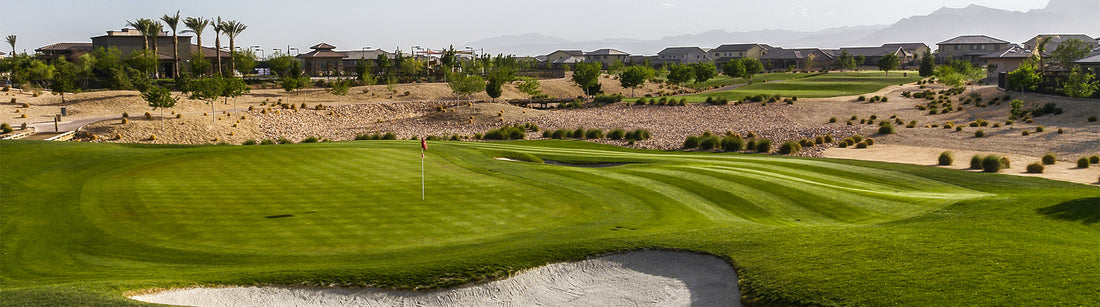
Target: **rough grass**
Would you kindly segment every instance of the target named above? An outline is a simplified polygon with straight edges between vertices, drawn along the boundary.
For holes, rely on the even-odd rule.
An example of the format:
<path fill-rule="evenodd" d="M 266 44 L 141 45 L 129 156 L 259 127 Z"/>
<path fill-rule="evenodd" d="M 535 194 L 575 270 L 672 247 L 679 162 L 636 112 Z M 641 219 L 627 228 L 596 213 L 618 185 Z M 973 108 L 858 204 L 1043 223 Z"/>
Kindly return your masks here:
<path fill-rule="evenodd" d="M 428 200 L 419 201 L 419 141 L 370 141 L 269 146 L 165 146 L 4 141 L 0 143 L 0 187 L 3 193 L 0 277 L 3 305 L 131 305 L 122 296 L 126 291 L 198 285 L 255 284 L 362 286 L 407 289 L 435 288 L 504 277 L 526 268 L 608 252 L 649 248 L 692 250 L 722 256 L 738 270 L 745 300 L 761 304 L 800 305 L 1097 305 L 1100 300 L 1092 290 L 1100 287 L 1099 223 L 1100 188 L 1047 180 L 908 165 L 745 154 L 643 151 L 570 141 L 466 143 L 435 142 L 426 154 Z M 628 163 L 602 169 L 492 160 L 493 152 L 516 152 L 574 164 Z"/>

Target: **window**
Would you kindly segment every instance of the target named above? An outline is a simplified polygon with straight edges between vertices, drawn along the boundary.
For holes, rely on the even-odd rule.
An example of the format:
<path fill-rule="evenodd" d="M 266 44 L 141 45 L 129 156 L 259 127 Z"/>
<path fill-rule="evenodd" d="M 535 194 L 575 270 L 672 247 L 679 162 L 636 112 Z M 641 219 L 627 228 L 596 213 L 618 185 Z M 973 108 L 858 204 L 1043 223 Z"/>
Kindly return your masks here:
<path fill-rule="evenodd" d="M 956 50 L 962 50 L 962 47 L 964 46 L 959 45 L 955 45 L 954 48 Z"/>

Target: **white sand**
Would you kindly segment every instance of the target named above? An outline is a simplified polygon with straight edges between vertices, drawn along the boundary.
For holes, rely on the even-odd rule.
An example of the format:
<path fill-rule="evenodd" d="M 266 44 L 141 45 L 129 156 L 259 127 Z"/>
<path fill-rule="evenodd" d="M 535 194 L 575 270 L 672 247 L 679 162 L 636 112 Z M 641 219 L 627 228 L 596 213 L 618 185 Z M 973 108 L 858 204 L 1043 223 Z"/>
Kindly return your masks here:
<path fill-rule="evenodd" d="M 131 297 L 136 300 L 165 304 L 201 306 L 540 306 L 741 306 L 736 272 L 724 261 L 716 257 L 679 252 L 641 251 L 585 260 L 578 262 L 553 264 L 533 269 L 504 280 L 433 292 L 404 292 L 369 289 L 302 288 L 298 287 L 254 287 L 198 288 L 167 291 Z"/>

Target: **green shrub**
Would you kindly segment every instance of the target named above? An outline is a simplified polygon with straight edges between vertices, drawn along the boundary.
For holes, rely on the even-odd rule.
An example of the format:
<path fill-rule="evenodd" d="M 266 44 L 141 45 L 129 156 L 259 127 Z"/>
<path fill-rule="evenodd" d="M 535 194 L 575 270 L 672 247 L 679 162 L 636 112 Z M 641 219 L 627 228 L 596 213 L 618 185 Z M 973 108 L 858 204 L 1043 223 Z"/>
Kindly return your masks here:
<path fill-rule="evenodd" d="M 802 150 L 802 145 L 796 142 L 788 141 L 780 145 L 779 152 L 781 154 L 796 154 Z"/>
<path fill-rule="evenodd" d="M 316 143 L 320 141 L 319 137 L 311 136 L 300 141 L 300 143 Z"/>
<path fill-rule="evenodd" d="M 822 136 L 817 136 L 816 138 L 815 136 L 814 143 L 816 145 L 821 145 L 825 143 L 826 143 L 825 138 Z"/>
<path fill-rule="evenodd" d="M 1025 130 L 1021 132 L 1021 135 L 1024 136 L 1029 136 L 1030 134 L 1030 132 L 1026 130 Z"/>
<path fill-rule="evenodd" d="M 590 129 L 585 132 L 585 138 L 590 139 L 600 139 L 604 138 L 604 134 L 602 130 L 600 129 Z"/>
<path fill-rule="evenodd" d="M 1027 165 L 1026 170 L 1027 173 L 1043 173 L 1044 169 L 1043 165 L 1039 163 L 1034 163 Z"/>
<path fill-rule="evenodd" d="M 1087 168 L 1089 167 L 1090 163 L 1089 159 L 1086 157 L 1082 157 L 1077 160 L 1077 167 L 1082 169 Z"/>
<path fill-rule="evenodd" d="M 650 131 L 645 129 L 636 129 L 625 136 L 627 140 L 632 141 L 641 141 L 650 139 L 652 135 Z"/>
<path fill-rule="evenodd" d="M 1055 154 L 1051 153 L 1046 153 L 1041 159 L 1042 164 L 1047 165 L 1052 165 L 1056 163 L 1056 158 Z"/>
<path fill-rule="evenodd" d="M 862 136 L 857 134 L 850 137 L 854 142 L 854 143 L 858 143 L 862 141 L 863 139 L 863 137 Z"/>
<path fill-rule="evenodd" d="M 833 136 L 830 134 L 824 136 L 824 142 L 827 143 L 832 143 L 834 140 Z"/>
<path fill-rule="evenodd" d="M 855 145 L 855 147 L 858 149 L 864 149 L 868 147 L 869 145 L 865 142 L 860 142 Z"/>
<path fill-rule="evenodd" d="M 241 144 L 244 145 L 256 145 L 258 144 L 256 140 L 252 139 L 248 139 Z"/>
<path fill-rule="evenodd" d="M 575 138 L 581 139 L 585 138 L 585 133 L 586 131 L 587 130 L 582 127 L 581 127 L 574 130 L 571 135 Z"/>
<path fill-rule="evenodd" d="M 696 149 L 700 147 L 702 139 L 698 136 L 692 135 L 686 138 L 683 144 L 683 148 L 686 149 Z"/>
<path fill-rule="evenodd" d="M 1100 164 L 1100 155 L 1094 155 L 1089 157 L 1089 160 L 1091 164 Z"/>
<path fill-rule="evenodd" d="M 949 166 L 953 164 L 953 153 L 949 151 L 946 151 L 941 153 L 938 159 L 938 164 L 942 166 Z"/>
<path fill-rule="evenodd" d="M 2 131 L 2 133 L 10 133 L 14 131 L 14 129 L 7 123 L 0 123 L 0 131 Z"/>
<path fill-rule="evenodd" d="M 1086 120 L 1089 122 L 1096 122 L 1097 120 L 1097 116 L 1091 116 Z"/>
<path fill-rule="evenodd" d="M 975 133 L 975 137 L 978 138 L 984 137 L 985 135 L 985 134 L 984 130 L 977 130 Z"/>
<path fill-rule="evenodd" d="M 881 126 L 878 130 L 878 134 L 894 134 L 897 132 L 896 131 L 895 127 L 891 124 L 887 122 L 886 124 Z"/>
<path fill-rule="evenodd" d="M 982 162 L 983 158 L 982 157 L 978 155 L 973 155 L 970 161 L 970 169 L 981 169 L 982 167 Z"/>
<path fill-rule="evenodd" d="M 396 140 L 398 139 L 396 135 L 397 134 L 395 134 L 391 132 L 387 132 L 382 136 L 382 140 Z"/>
<path fill-rule="evenodd" d="M 1038 133 L 1044 132 L 1045 131 L 1045 127 L 1043 126 L 1037 126 L 1035 130 Z"/>
<path fill-rule="evenodd" d="M 713 136 L 703 137 L 700 140 L 700 149 L 705 150 L 710 150 L 718 148 L 721 144 L 720 140 L 717 136 Z"/>
<path fill-rule="evenodd" d="M 275 141 L 279 144 L 291 144 L 294 142 L 284 137 L 280 137 Z"/>
<path fill-rule="evenodd" d="M 990 155 L 983 158 L 981 163 L 981 167 L 984 172 L 994 173 L 998 172 L 1002 169 L 1008 168 L 1007 162 L 1007 158 L 1003 158 L 999 156 L 995 155 Z"/>
<path fill-rule="evenodd" d="M 771 151 L 772 144 L 771 140 L 767 139 L 757 139 L 755 145 L 755 151 L 763 153 L 767 153 Z"/>
<path fill-rule="evenodd" d="M 594 101 L 595 102 L 599 104 L 604 104 L 617 103 L 622 101 L 623 97 L 623 96 L 618 94 L 615 94 L 611 95 L 599 95 L 595 96 Z"/>
<path fill-rule="evenodd" d="M 871 138 L 867 138 L 862 141 L 865 143 L 869 146 L 873 146 L 875 142 L 875 140 Z"/>
<path fill-rule="evenodd" d="M 557 129 L 552 132 L 550 136 L 553 139 L 563 139 L 567 137 L 570 132 L 566 130 L 562 129 Z"/>
<path fill-rule="evenodd" d="M 837 118 L 836 117 L 832 117 L 829 119 L 829 123 L 835 123 L 837 122 Z"/>
<path fill-rule="evenodd" d="M 275 143 L 275 142 L 269 139 L 265 139 L 260 142 L 260 145 L 274 145 Z"/>
<path fill-rule="evenodd" d="M 867 98 L 864 96 L 859 96 L 857 99 L 857 101 L 863 102 L 861 101 L 866 101 Z"/>
<path fill-rule="evenodd" d="M 739 137 L 727 136 L 721 139 L 721 146 L 724 151 L 731 152 L 741 151 L 745 149 L 745 141 Z"/>
<path fill-rule="evenodd" d="M 607 135 L 609 139 L 614 140 L 619 140 L 623 139 L 625 135 L 625 131 L 622 129 L 615 129 L 610 132 Z"/>

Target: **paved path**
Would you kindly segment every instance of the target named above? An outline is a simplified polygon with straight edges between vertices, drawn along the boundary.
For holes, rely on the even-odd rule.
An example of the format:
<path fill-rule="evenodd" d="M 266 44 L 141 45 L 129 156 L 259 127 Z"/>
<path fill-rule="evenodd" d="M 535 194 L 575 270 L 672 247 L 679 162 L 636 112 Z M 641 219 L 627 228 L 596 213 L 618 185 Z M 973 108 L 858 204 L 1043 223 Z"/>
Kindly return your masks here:
<path fill-rule="evenodd" d="M 38 133 L 60 132 L 73 131 L 79 128 L 92 123 L 106 120 L 121 119 L 120 115 L 111 117 L 103 117 L 89 118 L 59 122 L 56 131 L 53 121 L 36 123 L 27 125 L 30 127 L 34 127 Z"/>

